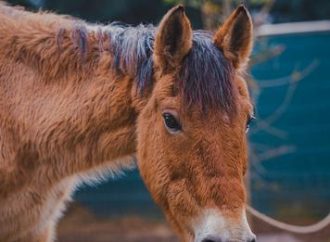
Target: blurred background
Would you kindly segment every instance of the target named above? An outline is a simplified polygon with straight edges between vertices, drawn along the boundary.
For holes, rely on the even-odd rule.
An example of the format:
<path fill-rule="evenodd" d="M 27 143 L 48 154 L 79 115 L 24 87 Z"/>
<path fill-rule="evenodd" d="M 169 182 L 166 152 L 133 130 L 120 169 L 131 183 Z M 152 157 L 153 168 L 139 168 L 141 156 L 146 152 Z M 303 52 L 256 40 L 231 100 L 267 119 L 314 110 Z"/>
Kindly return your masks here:
<path fill-rule="evenodd" d="M 256 30 L 256 41 L 249 71 L 249 85 L 256 107 L 256 121 L 252 126 L 249 133 L 250 143 L 250 170 L 247 183 L 251 205 L 259 211 L 279 220 L 293 224 L 305 225 L 317 222 L 330 212 L 330 46 L 330 0 L 251 0 L 246 2 L 253 16 Z M 165 222 L 160 210 L 155 206 L 141 180 L 138 171 L 134 170 L 114 180 L 113 179 L 94 187 L 82 187 L 75 193 L 75 202 L 70 206 L 58 228 L 58 242 L 104 241 L 178 241 Z M 42 9 L 75 16 L 86 20 L 106 24 L 116 20 L 131 24 L 147 23 L 157 24 L 163 15 L 169 8 L 178 3 L 184 3 L 194 28 L 214 30 L 241 1 L 232 0 L 100 0 L 96 1 L 84 0 L 10 0 L 11 4 L 24 6 L 29 9 Z M 251 216 L 254 231 L 258 234 L 260 242 L 294 242 L 305 241 L 330 242 L 330 226 L 316 233 L 298 236 L 275 228 Z"/>

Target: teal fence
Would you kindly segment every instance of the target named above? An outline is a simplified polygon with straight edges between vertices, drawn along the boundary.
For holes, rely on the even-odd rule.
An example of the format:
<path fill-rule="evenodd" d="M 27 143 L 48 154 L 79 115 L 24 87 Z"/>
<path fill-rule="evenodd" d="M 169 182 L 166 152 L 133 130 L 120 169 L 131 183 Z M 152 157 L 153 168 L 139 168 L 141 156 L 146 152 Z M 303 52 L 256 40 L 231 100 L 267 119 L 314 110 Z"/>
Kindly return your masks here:
<path fill-rule="evenodd" d="M 257 106 L 257 116 L 259 120 L 250 134 L 251 146 L 251 188 L 253 205 L 260 210 L 272 215 L 285 218 L 289 216 L 298 218 L 302 216 L 321 217 L 330 212 L 330 98 L 330 32 L 299 34 L 268 37 L 261 38 L 258 45 L 260 52 L 266 46 L 271 49 L 284 49 L 282 53 L 261 64 L 256 65 L 253 69 L 253 75 L 258 81 L 261 90 L 256 92 Z"/>

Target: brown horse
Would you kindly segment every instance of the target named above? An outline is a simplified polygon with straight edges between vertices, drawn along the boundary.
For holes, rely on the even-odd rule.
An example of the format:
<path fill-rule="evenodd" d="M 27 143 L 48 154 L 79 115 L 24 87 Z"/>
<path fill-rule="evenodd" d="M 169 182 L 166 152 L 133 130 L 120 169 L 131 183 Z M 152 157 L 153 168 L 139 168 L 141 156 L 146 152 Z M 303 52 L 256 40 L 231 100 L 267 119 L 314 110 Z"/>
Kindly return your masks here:
<path fill-rule="evenodd" d="M 55 226 L 72 194 L 79 183 L 134 165 L 135 156 L 143 179 L 152 196 L 182 240 L 198 242 L 256 241 L 246 221 L 244 178 L 247 165 L 247 146 L 246 133 L 247 125 L 252 116 L 252 105 L 242 73 L 250 55 L 252 43 L 252 26 L 250 17 L 244 6 L 239 6 L 214 35 L 200 31 L 193 31 L 182 6 L 175 7 L 166 14 L 158 27 L 146 26 L 131 27 L 113 24 L 108 26 L 90 25 L 73 18 L 47 13 L 32 13 L 1 4 L 0 9 L 0 242 L 53 242 Z"/>

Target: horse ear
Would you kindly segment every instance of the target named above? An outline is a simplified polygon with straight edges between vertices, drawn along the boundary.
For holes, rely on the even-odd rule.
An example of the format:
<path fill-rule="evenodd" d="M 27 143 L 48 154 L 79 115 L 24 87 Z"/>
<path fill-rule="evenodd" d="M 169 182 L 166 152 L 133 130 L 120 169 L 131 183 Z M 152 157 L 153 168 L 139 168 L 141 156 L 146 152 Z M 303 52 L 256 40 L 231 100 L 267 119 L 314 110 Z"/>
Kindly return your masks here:
<path fill-rule="evenodd" d="M 170 10 L 163 18 L 158 28 L 155 39 L 154 50 L 154 59 L 155 67 L 160 69 L 162 73 L 168 72 L 176 68 L 180 65 L 183 59 L 188 53 L 192 46 L 192 30 L 190 22 L 185 13 L 183 5 L 178 5 Z"/>
<path fill-rule="evenodd" d="M 245 67 L 249 59 L 251 53 L 253 41 L 253 27 L 252 20 L 248 11 L 243 5 L 240 5 L 228 18 L 223 25 L 219 28 L 214 37 L 214 44 L 223 51 L 225 57 L 232 61 L 234 68 L 240 68 Z"/>

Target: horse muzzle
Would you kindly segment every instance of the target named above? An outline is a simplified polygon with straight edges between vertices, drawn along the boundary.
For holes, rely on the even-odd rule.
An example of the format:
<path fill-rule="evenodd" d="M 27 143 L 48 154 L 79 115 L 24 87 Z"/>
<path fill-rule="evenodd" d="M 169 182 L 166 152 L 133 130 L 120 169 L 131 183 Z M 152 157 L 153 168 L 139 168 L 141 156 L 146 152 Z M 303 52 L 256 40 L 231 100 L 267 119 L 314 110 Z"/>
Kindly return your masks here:
<path fill-rule="evenodd" d="M 256 242 L 256 236 L 252 232 L 247 221 L 245 210 L 244 209 L 239 216 L 231 217 L 227 215 L 226 216 L 218 209 L 204 209 L 199 217 L 198 217 L 193 220 L 194 242 Z"/>

